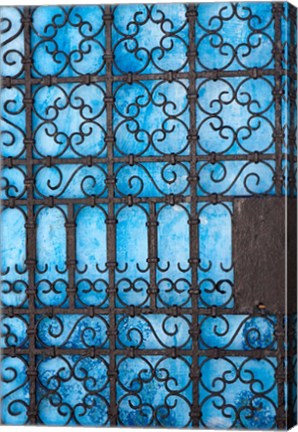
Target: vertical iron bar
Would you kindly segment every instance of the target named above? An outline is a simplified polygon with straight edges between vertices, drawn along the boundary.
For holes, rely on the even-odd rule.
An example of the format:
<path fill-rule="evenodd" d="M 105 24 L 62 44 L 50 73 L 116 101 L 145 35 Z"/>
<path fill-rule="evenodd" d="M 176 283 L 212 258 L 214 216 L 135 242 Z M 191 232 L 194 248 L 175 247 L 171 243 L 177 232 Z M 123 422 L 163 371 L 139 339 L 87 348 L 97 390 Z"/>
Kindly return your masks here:
<path fill-rule="evenodd" d="M 273 93 L 275 104 L 275 126 L 274 130 L 275 148 L 276 159 L 275 180 L 276 195 L 281 197 L 284 180 L 282 164 L 282 149 L 284 141 L 284 137 L 282 125 L 282 99 L 283 95 L 282 80 L 282 72 L 283 74 L 282 66 L 283 48 L 281 38 L 281 17 L 283 13 L 283 3 L 273 3 L 272 7 L 274 20 L 274 51 L 275 85 Z"/>
<path fill-rule="evenodd" d="M 115 311 L 115 297 L 116 293 L 115 280 L 116 256 L 116 221 L 114 211 L 114 192 L 115 184 L 113 150 L 114 144 L 113 121 L 113 92 L 112 67 L 113 63 L 112 40 L 111 34 L 112 30 L 112 24 L 113 18 L 111 6 L 106 5 L 103 17 L 105 24 L 106 50 L 104 55 L 106 64 L 106 94 L 105 98 L 106 114 L 106 123 L 107 127 L 106 134 L 107 151 L 108 159 L 108 170 L 106 182 L 108 190 L 108 217 L 106 221 L 107 225 L 107 264 L 109 275 L 109 285 L 108 289 L 109 307 L 109 329 L 108 333 L 109 339 L 109 369 L 110 399 L 109 418 L 111 427 L 117 425 L 117 410 L 116 391 L 117 371 L 115 350 L 116 346 L 116 339 L 117 333 Z"/>
<path fill-rule="evenodd" d="M 158 258 L 157 247 L 157 228 L 158 224 L 156 214 L 156 205 L 154 202 L 150 202 L 149 222 L 147 222 L 148 230 L 148 247 L 149 253 L 148 260 L 150 272 L 150 309 L 155 310 L 157 306 L 156 298 L 157 294 L 157 283 L 156 278 Z"/>
<path fill-rule="evenodd" d="M 75 281 L 76 257 L 76 227 L 74 217 L 74 210 L 73 205 L 71 202 L 68 206 L 68 218 L 65 224 L 67 237 L 67 259 L 68 281 L 68 285 L 67 289 L 69 304 L 69 308 L 72 312 L 75 307 L 75 298 L 76 294 Z"/>
<path fill-rule="evenodd" d="M 36 230 L 34 214 L 34 188 L 33 157 L 32 115 L 32 108 L 33 104 L 31 84 L 31 46 L 30 48 L 31 12 L 30 7 L 25 7 L 22 21 L 24 26 L 24 55 L 23 59 L 25 78 L 25 94 L 24 98 L 26 126 L 24 142 L 26 147 L 26 174 L 25 183 L 27 194 L 27 202 L 23 203 L 27 205 L 26 238 L 26 263 L 28 270 L 28 305 L 29 321 L 27 330 L 29 345 L 29 367 L 27 373 L 29 381 L 29 407 L 27 412 L 29 424 L 35 424 L 37 415 L 36 402 L 36 380 L 35 347 L 35 337 L 36 333 L 35 322 L 35 278 L 36 256 Z"/>
<path fill-rule="evenodd" d="M 199 347 L 198 342 L 199 331 L 198 324 L 198 259 L 199 255 L 197 213 L 196 194 L 197 196 L 197 169 L 196 165 L 197 141 L 196 116 L 197 101 L 196 78 L 196 59 L 197 55 L 195 37 L 195 31 L 197 12 L 195 3 L 188 6 L 187 16 L 189 27 L 189 49 L 188 53 L 189 65 L 189 80 L 188 97 L 190 117 L 189 137 L 191 161 L 190 162 L 190 172 L 189 181 L 190 185 L 191 207 L 189 224 L 190 234 L 190 257 L 189 261 L 191 269 L 191 288 L 192 320 L 191 334 L 192 340 L 192 364 L 191 368 L 192 386 L 192 393 L 193 397 L 191 409 L 192 426 L 198 427 L 201 413 L 199 407 L 199 360 L 198 351 Z"/>
<path fill-rule="evenodd" d="M 287 70 L 288 76 L 288 86 L 289 84 L 287 99 L 289 105 L 288 132 L 288 148 L 289 170 L 289 193 L 290 197 L 295 197 L 296 182 L 295 173 L 295 150 L 297 137 L 295 127 L 295 106 L 297 103 L 296 81 L 297 75 L 295 71 L 295 67 L 297 63 L 297 44 L 295 38 L 295 28 L 297 25 L 297 9 L 290 4 L 288 4 L 288 19 L 287 23 L 290 27 L 290 38 L 288 42 L 288 66 Z"/>

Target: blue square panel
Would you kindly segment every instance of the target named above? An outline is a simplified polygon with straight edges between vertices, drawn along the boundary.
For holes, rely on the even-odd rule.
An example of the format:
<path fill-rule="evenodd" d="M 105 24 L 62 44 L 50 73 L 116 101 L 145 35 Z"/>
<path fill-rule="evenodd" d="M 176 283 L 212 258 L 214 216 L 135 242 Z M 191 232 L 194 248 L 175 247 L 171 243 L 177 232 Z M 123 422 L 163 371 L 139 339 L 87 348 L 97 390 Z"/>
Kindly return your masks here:
<path fill-rule="evenodd" d="M 1 203 L 0 226 L 2 331 L 1 336 L 1 422 L 5 425 L 144 427 L 282 430 L 293 427 L 297 392 L 295 379 L 296 302 L 291 273 L 295 259 L 295 221 L 291 209 L 295 207 L 297 154 L 296 9 L 285 2 L 220 2 L 157 4 L 10 6 L 0 8 L 1 110 Z"/>
<path fill-rule="evenodd" d="M 103 18 L 103 8 L 99 6 L 77 6 L 72 8 L 65 6 L 37 7 L 32 14 L 31 50 L 33 58 L 33 76 L 37 77 L 50 75 L 65 76 L 77 76 L 89 73 L 98 74 L 103 74 L 105 66 L 103 55 L 105 51 L 105 36 Z"/>
<path fill-rule="evenodd" d="M 204 427 L 226 429 L 230 428 L 261 429 L 272 429 L 275 422 L 276 413 L 277 387 L 274 381 L 274 376 L 276 368 L 276 360 L 273 358 L 264 358 L 260 360 L 242 357 L 228 357 L 216 359 L 204 358 L 203 356 L 200 361 L 200 367 L 202 378 L 199 390 L 201 402 L 201 419 Z M 230 391 L 233 385 L 234 390 Z"/>
<path fill-rule="evenodd" d="M 178 4 L 174 8 L 170 5 L 163 4 L 159 5 L 124 5 L 115 7 L 113 11 L 114 18 L 112 32 L 113 51 L 115 56 L 114 69 L 115 74 L 119 75 L 127 73 L 149 73 L 171 71 L 183 71 L 188 70 L 188 64 L 187 53 L 189 37 L 188 34 L 188 24 L 186 14 L 186 5 Z"/>
<path fill-rule="evenodd" d="M 63 356 L 45 359 L 40 358 L 38 362 L 38 415 L 43 423 L 53 426 L 58 425 L 73 425 L 78 424 L 82 426 L 105 426 L 109 424 L 108 419 L 109 395 L 109 382 L 107 377 L 108 361 L 107 357 L 98 357 L 78 356 Z"/>
<path fill-rule="evenodd" d="M 35 157 L 40 158 L 49 156 L 62 158 L 65 157 L 100 156 L 105 156 L 106 148 L 104 139 L 105 135 L 105 112 L 104 108 L 105 86 L 99 83 L 90 85 L 80 84 L 63 84 L 55 86 L 42 86 L 34 88 L 34 108 L 33 121 L 35 145 Z"/>
<path fill-rule="evenodd" d="M 191 406 L 192 385 L 190 377 L 191 361 L 190 357 L 167 358 L 158 356 L 144 356 L 136 358 L 130 358 L 119 356 L 118 361 L 119 378 L 117 392 L 117 401 L 119 408 L 119 414 L 120 424 L 124 426 L 133 426 L 140 425 L 143 427 L 149 426 L 178 427 L 185 427 L 189 426 L 189 417 Z"/>
<path fill-rule="evenodd" d="M 231 3 L 216 2 L 212 4 L 198 4 L 198 12 L 196 37 L 198 58 L 197 59 L 197 70 L 232 70 L 253 68 L 253 67 L 266 69 L 274 67 L 274 56 L 273 52 L 274 44 L 274 22 L 272 10 L 272 3 L 259 2 L 253 3 L 240 2 L 239 4 Z"/>
<path fill-rule="evenodd" d="M 166 82 L 162 81 L 140 81 L 132 84 L 123 83 L 115 85 L 114 91 L 115 103 L 115 112 L 114 117 L 115 123 L 116 155 L 125 155 L 129 154 L 142 155 L 159 155 L 175 153 L 176 154 L 189 154 L 189 145 L 187 137 L 188 133 L 189 115 L 187 95 L 187 81 Z"/>
<path fill-rule="evenodd" d="M 209 153 L 236 154 L 244 154 L 256 152 L 261 153 L 274 153 L 274 123 L 275 109 L 273 93 L 274 83 L 273 77 L 260 78 L 238 77 L 211 80 L 201 79 L 197 81 L 198 91 L 198 108 L 197 115 L 198 137 L 198 153 L 203 154 Z"/>

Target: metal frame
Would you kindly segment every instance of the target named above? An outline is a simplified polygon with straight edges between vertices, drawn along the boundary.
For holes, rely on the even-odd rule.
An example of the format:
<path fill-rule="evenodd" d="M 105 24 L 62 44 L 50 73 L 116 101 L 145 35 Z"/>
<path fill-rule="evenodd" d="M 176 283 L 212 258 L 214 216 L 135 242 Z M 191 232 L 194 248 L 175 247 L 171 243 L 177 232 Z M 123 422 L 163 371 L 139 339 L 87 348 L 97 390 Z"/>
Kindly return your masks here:
<path fill-rule="evenodd" d="M 283 50 L 281 39 L 281 18 L 283 11 L 283 3 L 272 3 L 275 34 L 274 49 L 275 69 L 215 70 L 196 72 L 196 58 L 197 54 L 195 37 L 197 12 L 195 3 L 188 5 L 187 18 L 189 29 L 189 48 L 188 52 L 189 72 L 166 72 L 141 74 L 113 75 L 113 52 L 112 41 L 113 7 L 106 4 L 103 15 L 106 46 L 104 57 L 106 70 L 105 75 L 85 75 L 73 77 L 48 76 L 37 78 L 31 77 L 32 59 L 31 45 L 32 7 L 24 8 L 22 23 L 24 31 L 25 47 L 23 62 L 25 78 L 3 77 L 2 87 L 25 86 L 26 137 L 24 141 L 26 148 L 26 159 L 3 158 L 3 165 L 11 168 L 25 163 L 27 171 L 25 182 L 27 198 L 9 198 L 2 202 L 3 207 L 13 208 L 25 205 L 27 209 L 26 234 L 26 264 L 29 276 L 28 297 L 28 309 L 8 307 L 3 307 L 3 314 L 11 317 L 29 313 L 28 335 L 29 347 L 4 347 L 3 354 L 14 356 L 25 354 L 29 355 L 29 368 L 27 372 L 30 388 L 30 405 L 28 409 L 28 420 L 31 425 L 39 422 L 36 395 L 37 366 L 36 355 L 48 357 L 64 354 L 80 354 L 87 356 L 109 355 L 109 372 L 110 398 L 109 421 L 111 426 L 119 424 L 116 393 L 117 373 L 116 355 L 121 354 L 133 357 L 146 354 L 174 357 L 189 355 L 193 359 L 191 368 L 192 392 L 191 421 L 193 427 L 201 427 L 201 408 L 199 402 L 200 371 L 198 365 L 199 356 L 211 358 L 241 356 L 258 359 L 268 356 L 277 357 L 276 378 L 278 389 L 278 406 L 276 412 L 276 425 L 280 430 L 293 423 L 290 419 L 292 406 L 285 412 L 285 383 L 287 376 L 284 359 L 287 354 L 284 348 L 286 331 L 283 311 L 274 311 L 252 306 L 253 310 L 247 312 L 256 316 L 269 316 L 274 312 L 277 316 L 276 332 L 277 348 L 244 351 L 212 348 L 202 349 L 199 344 L 200 328 L 198 317 L 202 315 L 216 317 L 225 314 L 237 314 L 237 306 L 232 309 L 209 307 L 197 307 L 199 295 L 197 270 L 199 265 L 198 219 L 197 202 L 219 203 L 233 201 L 236 197 L 216 194 L 197 196 L 197 161 L 213 162 L 231 160 L 246 160 L 256 164 L 262 161 L 273 160 L 277 163 L 274 180 L 277 195 L 282 199 L 285 176 L 282 162 L 287 158 L 290 162 L 289 184 L 290 196 L 294 196 L 295 182 L 294 153 L 295 130 L 292 122 L 289 132 L 290 155 L 283 154 L 284 133 L 281 122 L 283 89 L 282 78 L 288 75 L 293 83 L 296 78 L 294 67 L 296 60 L 294 51 L 290 55 L 291 64 L 288 71 L 282 68 Z M 273 76 L 275 81 L 274 97 L 275 107 L 275 154 L 268 155 L 256 152 L 244 155 L 225 155 L 219 154 L 197 155 L 197 139 L 196 108 L 197 102 L 196 78 L 215 80 L 225 77 L 248 77 L 254 79 L 263 76 Z M 114 104 L 113 82 L 132 82 L 159 79 L 170 82 L 180 79 L 189 80 L 188 95 L 190 120 L 188 140 L 190 147 L 190 155 L 135 156 L 131 155 L 124 157 L 114 156 L 113 108 Z M 106 84 L 105 106 L 106 114 L 106 157 L 55 158 L 50 156 L 38 159 L 33 157 L 34 139 L 32 124 L 33 98 L 32 86 L 37 85 L 47 86 L 72 82 L 87 84 L 101 82 Z M 156 276 L 158 260 L 157 243 L 157 226 L 156 203 L 172 204 L 190 202 L 190 217 L 189 221 L 191 285 L 190 291 L 191 307 L 172 307 L 158 308 L 156 303 L 158 290 Z M 148 222 L 148 263 L 150 274 L 149 307 L 117 307 L 115 273 L 116 265 L 116 226 L 117 222 L 114 206 L 117 202 L 130 206 L 140 203 L 148 203 L 150 211 Z M 107 225 L 107 258 L 109 307 L 75 308 L 76 287 L 75 278 L 76 260 L 75 203 L 90 206 L 106 203 L 108 208 Z M 35 299 L 36 237 L 36 221 L 34 208 L 37 204 L 52 207 L 64 203 L 68 209 L 68 221 L 66 225 L 67 241 L 67 258 L 69 307 L 36 307 Z M 117 330 L 116 313 L 134 316 L 154 313 L 175 316 L 191 314 L 193 324 L 190 330 L 191 349 L 170 348 L 145 350 L 131 348 L 121 349 L 116 347 Z M 189 162 L 190 195 L 166 195 L 161 197 L 115 196 L 116 178 L 114 167 L 116 161 L 132 166 L 146 161 L 163 162 L 174 165 L 183 162 Z M 98 314 L 109 316 L 109 349 L 92 347 L 86 350 L 66 348 L 36 348 L 36 315 L 49 315 L 78 313 L 91 317 Z M 58 163 L 69 164 L 75 163 L 92 166 L 98 163 L 107 163 L 106 185 L 107 197 L 64 198 L 56 197 L 35 198 L 34 193 L 34 166 L 38 164 L 50 167 Z M 290 6 L 291 39 L 294 44 L 294 27 L 296 19 L 296 9 Z M 296 100 L 294 86 L 289 89 L 291 112 Z"/>

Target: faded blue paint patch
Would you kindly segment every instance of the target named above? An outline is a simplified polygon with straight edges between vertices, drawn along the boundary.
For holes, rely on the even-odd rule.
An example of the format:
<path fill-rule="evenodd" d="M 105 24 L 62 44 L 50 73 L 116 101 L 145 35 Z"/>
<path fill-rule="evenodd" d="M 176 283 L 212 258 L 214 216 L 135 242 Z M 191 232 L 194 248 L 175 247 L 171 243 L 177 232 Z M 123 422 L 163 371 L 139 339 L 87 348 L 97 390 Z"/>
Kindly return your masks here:
<path fill-rule="evenodd" d="M 98 164 L 90 167 L 82 165 L 65 165 L 61 164 L 50 167 L 47 167 L 43 165 L 35 167 L 36 188 L 35 197 L 44 197 L 51 196 L 65 198 L 81 198 L 94 195 L 99 196 L 107 196 L 107 190 L 105 182 L 106 174 L 106 165 Z"/>
<path fill-rule="evenodd" d="M 190 239 L 188 222 L 190 215 L 190 208 L 188 204 L 171 206 L 162 204 L 158 206 L 158 254 L 159 260 L 157 271 L 158 303 L 158 307 L 164 307 L 176 305 L 190 307 L 190 302 L 191 272 L 189 263 L 190 255 Z"/>
<path fill-rule="evenodd" d="M 115 7 L 114 12 L 114 20 L 112 34 L 113 48 L 115 55 L 114 73 L 117 75 L 130 72 L 147 73 L 151 73 L 168 70 L 178 71 L 183 71 L 188 70 L 187 59 L 188 37 L 188 27 L 186 17 L 186 6 L 183 4 L 175 4 L 175 8 L 171 4 L 147 5 L 142 5 L 135 4 L 131 5 L 123 5 Z"/>
<path fill-rule="evenodd" d="M 38 364 L 38 393 L 39 413 L 42 422 L 48 425 L 64 425 L 101 426 L 108 425 L 108 410 L 109 384 L 107 375 L 108 367 L 108 358 L 105 356 L 95 358 L 76 356 L 61 356 L 63 357 L 49 358 L 44 360 L 40 358 Z M 82 405 L 84 399 L 86 404 L 86 410 Z"/>
<path fill-rule="evenodd" d="M 277 386 L 274 382 L 274 373 L 276 365 L 276 359 L 270 357 L 259 360 L 233 356 L 220 359 L 210 359 L 202 357 L 199 362 L 202 375 L 202 381 L 199 389 L 202 414 L 202 422 L 205 427 L 218 429 L 233 428 L 264 429 L 273 429 L 275 422 L 275 404 L 277 400 Z M 260 392 L 259 397 L 256 393 Z"/>
<path fill-rule="evenodd" d="M 22 61 L 22 57 L 24 54 L 24 34 L 21 20 L 22 18 L 23 7 L 13 8 L 15 7 L 2 7 L 0 8 L 1 26 L 1 37 L 0 41 L 1 47 L 1 53 L 0 72 L 1 76 L 19 77 L 24 78 L 24 71 Z"/>
<path fill-rule="evenodd" d="M 213 69 L 236 70 L 256 67 L 261 68 L 269 68 L 274 66 L 273 56 L 274 24 L 272 17 L 272 3 L 260 2 L 251 3 L 241 2 L 236 5 L 231 3 L 216 2 L 212 3 L 203 3 L 198 5 L 197 9 L 198 13 L 196 33 L 198 59 L 197 64 L 197 71 Z"/>
<path fill-rule="evenodd" d="M 97 316 L 92 318 L 87 316 L 75 314 L 67 314 L 65 315 L 55 315 L 53 318 L 40 316 L 37 317 L 37 345 L 41 347 L 52 346 L 56 346 L 68 348 L 79 348 L 98 347 L 105 348 L 108 346 L 107 327 L 107 319 L 100 316 Z"/>
<path fill-rule="evenodd" d="M 221 161 L 214 164 L 206 162 L 198 162 L 198 173 L 199 177 L 198 184 L 198 195 L 203 195 L 220 194 L 230 196 L 249 196 L 255 194 L 260 194 L 275 195 L 274 177 L 275 171 L 275 162 L 271 160 L 262 161 L 257 164 L 253 164 L 249 161 Z"/>
<path fill-rule="evenodd" d="M 104 107 L 105 85 L 100 83 L 87 85 L 78 84 L 61 84 L 58 86 L 51 86 L 47 87 L 43 86 L 33 88 L 34 101 L 34 108 L 32 121 L 36 143 L 34 149 L 34 157 L 39 158 L 50 156 L 54 156 L 63 158 L 72 157 L 76 158 L 84 156 L 106 156 L 106 146 L 104 141 L 105 135 L 106 115 Z"/>
<path fill-rule="evenodd" d="M 146 163 L 130 166 L 122 164 L 115 164 L 115 170 L 117 178 L 116 196 L 130 195 L 151 197 L 172 194 L 181 194 L 186 195 L 189 191 L 189 185 L 187 180 L 189 172 L 189 163 L 180 163 L 174 166 L 167 163 L 159 162 L 146 162 Z"/>
<path fill-rule="evenodd" d="M 22 356 L 14 357 L 8 356 L 4 356 L 1 361 L 1 371 L 2 375 L 1 390 L 2 402 L 1 406 L 3 423 L 9 425 L 17 425 L 24 424 L 28 421 L 27 410 L 29 407 L 29 385 L 27 376 L 28 362 L 28 356 Z"/>
<path fill-rule="evenodd" d="M 198 277 L 200 293 L 199 300 L 199 306 L 203 307 L 218 306 L 231 308 L 234 304 L 233 291 L 234 275 L 232 257 L 232 203 L 211 204 L 201 203 L 198 205 L 199 223 L 199 245 L 200 243 L 199 256 L 200 262 L 198 270 Z"/>
<path fill-rule="evenodd" d="M 273 95 L 274 85 L 274 78 L 269 76 L 253 80 L 248 78 L 225 78 L 214 80 L 201 79 L 197 81 L 198 91 L 197 125 L 198 129 L 198 154 L 204 154 L 212 152 L 231 155 L 238 154 L 247 154 L 255 152 L 270 154 L 274 153 L 275 149 L 274 144 L 275 105 Z"/>
<path fill-rule="evenodd" d="M 118 325 L 118 336 L 117 347 L 133 347 L 147 349 L 179 347 L 185 349 L 190 348 L 191 344 L 191 340 L 189 335 L 190 321 L 191 317 L 187 315 L 180 317 L 173 317 L 162 314 L 152 314 L 148 316 L 144 315 L 134 317 L 130 317 L 126 315 L 120 315 L 117 317 Z"/>
<path fill-rule="evenodd" d="M 119 83 L 114 84 L 115 97 L 114 120 L 114 126 L 116 142 L 115 147 L 115 155 L 119 156 L 129 154 L 154 156 L 173 153 L 178 154 L 189 154 L 188 132 L 189 116 L 187 96 L 187 81 L 181 80 L 169 83 L 164 81 L 150 81 L 142 81 L 131 84 Z"/>
<path fill-rule="evenodd" d="M 25 89 L 23 85 L 10 88 L 5 88 L 1 89 L 1 154 L 5 157 L 13 157 L 22 159 L 25 157 L 26 153 L 24 141 L 26 131 L 25 124 L 25 107 L 23 101 Z"/>
<path fill-rule="evenodd" d="M 18 209 L 13 209 L 7 208 L 2 210 L 1 217 L 1 269 L 2 273 L 1 288 L 1 299 L 4 306 L 26 306 L 27 301 L 26 291 L 28 280 L 28 275 L 25 263 L 26 257 L 26 233 L 25 226 L 26 210 L 21 207 Z"/>
<path fill-rule="evenodd" d="M 66 235 L 65 224 L 67 215 L 65 207 L 58 207 L 54 208 L 40 207 L 36 209 L 37 221 L 37 227 L 36 238 L 37 246 L 36 250 L 37 258 L 37 262 L 35 276 L 37 294 L 36 297 L 38 307 L 49 306 L 65 306 L 67 299 L 67 292 L 66 292 L 68 276 L 67 277 L 66 256 Z"/>
<path fill-rule="evenodd" d="M 108 271 L 106 265 L 107 260 L 106 239 L 107 234 L 105 221 L 107 212 L 107 206 L 103 206 L 94 208 L 81 206 L 76 209 L 76 255 L 77 261 L 75 277 L 77 289 L 77 298 L 76 303 L 77 307 L 92 306 L 104 307 L 108 306 L 108 296 L 107 292 L 108 284 Z"/>
<path fill-rule="evenodd" d="M 115 210 L 117 215 L 116 240 L 118 246 L 116 255 L 118 266 L 116 273 L 116 279 L 117 293 L 116 306 L 123 307 L 132 305 L 139 306 L 148 306 L 148 290 L 150 286 L 148 261 L 148 249 L 147 228 L 146 224 L 148 220 L 148 206 L 135 206 L 129 207 L 117 206 Z"/>
<path fill-rule="evenodd" d="M 82 75 L 88 73 L 99 74 L 103 74 L 105 70 L 103 56 L 105 49 L 105 35 L 102 17 L 103 13 L 103 9 L 99 6 L 78 6 L 71 8 L 68 6 L 44 6 L 36 8 L 32 16 L 33 22 L 33 30 L 31 33 L 31 48 L 34 62 L 33 73 L 35 77 L 46 75 L 75 76 Z"/>
<path fill-rule="evenodd" d="M 159 425 L 167 427 L 187 427 L 189 424 L 189 417 L 191 405 L 192 385 L 189 375 L 191 364 L 191 358 L 187 357 L 176 359 L 166 358 L 158 356 L 144 356 L 140 358 L 131 359 L 119 356 L 118 361 L 119 378 L 117 389 L 119 404 L 119 416 L 120 424 L 127 426 L 155 426 Z M 140 404 L 141 400 L 143 405 Z"/>
<path fill-rule="evenodd" d="M 273 349 L 276 349 L 275 327 L 276 323 L 275 317 L 252 317 L 248 315 L 236 315 L 231 316 L 225 315 L 214 317 L 200 316 L 199 319 L 201 333 L 200 334 L 200 346 L 205 349 L 212 348 L 219 348 L 231 350 Z"/>

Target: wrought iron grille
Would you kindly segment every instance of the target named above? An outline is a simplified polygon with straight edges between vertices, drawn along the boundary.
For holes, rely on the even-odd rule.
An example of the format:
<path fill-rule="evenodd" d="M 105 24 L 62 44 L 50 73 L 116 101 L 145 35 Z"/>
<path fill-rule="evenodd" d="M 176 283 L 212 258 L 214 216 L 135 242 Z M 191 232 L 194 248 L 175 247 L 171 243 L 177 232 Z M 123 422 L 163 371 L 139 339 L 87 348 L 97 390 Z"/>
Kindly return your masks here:
<path fill-rule="evenodd" d="M 295 277 L 289 272 L 283 274 L 285 207 L 289 210 L 288 246 L 294 263 L 295 196 L 296 146 L 296 9 L 287 3 L 255 3 L 162 4 L 158 5 L 9 7 L 2 9 L 2 208 L 2 355 L 2 422 L 6 424 L 119 425 L 267 429 L 283 429 L 295 423 L 294 344 L 295 308 L 285 309 L 284 275 L 292 282 L 291 304 L 295 305 Z M 249 242 L 253 238 L 260 246 L 254 251 L 265 267 L 258 268 Z M 282 242 L 277 251 L 265 242 L 272 234 Z"/>

